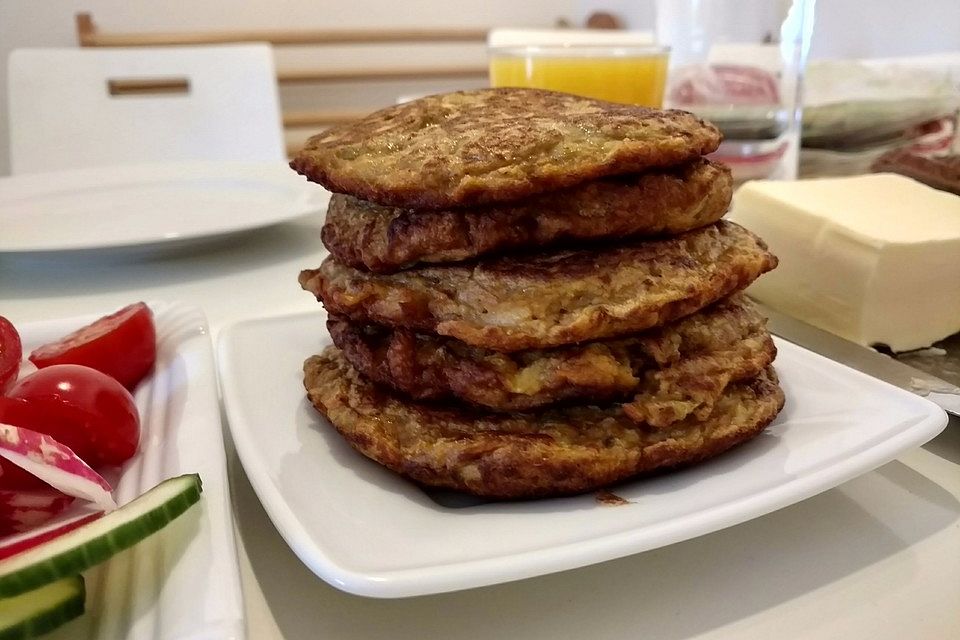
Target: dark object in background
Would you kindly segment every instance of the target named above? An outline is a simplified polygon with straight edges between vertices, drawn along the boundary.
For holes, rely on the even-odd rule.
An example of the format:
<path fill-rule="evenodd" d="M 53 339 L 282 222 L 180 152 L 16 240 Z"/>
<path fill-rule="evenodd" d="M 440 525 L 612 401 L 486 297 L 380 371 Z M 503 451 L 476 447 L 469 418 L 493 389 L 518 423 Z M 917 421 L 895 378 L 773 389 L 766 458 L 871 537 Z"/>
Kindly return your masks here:
<path fill-rule="evenodd" d="M 617 16 L 611 13 L 601 11 L 592 13 L 586 20 L 586 27 L 592 29 L 605 29 L 612 30 L 623 29 L 624 25 L 621 19 Z"/>
<path fill-rule="evenodd" d="M 934 188 L 955 194 L 960 195 L 960 153 L 937 157 L 927 157 L 915 154 L 903 149 L 897 149 L 886 153 L 879 157 L 871 166 L 871 171 L 875 173 L 886 172 L 897 173 L 914 179 Z"/>

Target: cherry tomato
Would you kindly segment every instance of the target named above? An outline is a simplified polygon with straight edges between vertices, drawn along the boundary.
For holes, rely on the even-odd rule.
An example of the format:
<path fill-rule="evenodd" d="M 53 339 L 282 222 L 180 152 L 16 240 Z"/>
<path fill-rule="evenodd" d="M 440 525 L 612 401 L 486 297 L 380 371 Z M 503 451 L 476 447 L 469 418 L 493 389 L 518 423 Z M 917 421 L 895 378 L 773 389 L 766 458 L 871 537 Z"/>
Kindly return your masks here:
<path fill-rule="evenodd" d="M 51 435 L 54 439 L 71 448 L 79 457 L 92 466 L 120 464 L 134 455 L 139 441 L 140 427 L 136 405 L 130 393 L 116 380 L 94 369 L 79 365 L 65 364 L 46 367 L 20 380 L 9 391 L 10 398 L 23 400 L 32 405 L 30 410 L 19 408 L 24 424 L 13 424 Z"/>
<path fill-rule="evenodd" d="M 39 369 L 60 364 L 77 364 L 93 368 L 112 377 L 129 389 L 134 388 L 153 366 L 156 358 L 156 336 L 151 309 L 141 301 L 100 319 L 58 340 L 39 347 L 30 354 L 29 358 Z"/>
<path fill-rule="evenodd" d="M 13 325 L 5 318 L 0 315 L 0 395 L 17 377 L 22 357 L 22 346 L 19 334 Z"/>

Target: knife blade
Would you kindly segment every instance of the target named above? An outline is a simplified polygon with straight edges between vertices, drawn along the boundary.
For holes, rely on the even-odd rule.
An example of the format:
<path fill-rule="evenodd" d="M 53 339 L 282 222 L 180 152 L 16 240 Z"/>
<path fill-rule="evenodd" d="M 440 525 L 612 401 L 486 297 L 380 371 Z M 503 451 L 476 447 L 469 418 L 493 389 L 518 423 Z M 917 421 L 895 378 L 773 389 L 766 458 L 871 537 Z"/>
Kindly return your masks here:
<path fill-rule="evenodd" d="M 760 303 L 756 303 L 758 307 L 769 319 L 768 327 L 773 334 L 850 367 L 930 400 L 954 416 L 960 416 L 960 388 L 933 375 L 915 368 L 897 360 L 890 356 L 844 339 L 792 317 L 776 311 Z"/>

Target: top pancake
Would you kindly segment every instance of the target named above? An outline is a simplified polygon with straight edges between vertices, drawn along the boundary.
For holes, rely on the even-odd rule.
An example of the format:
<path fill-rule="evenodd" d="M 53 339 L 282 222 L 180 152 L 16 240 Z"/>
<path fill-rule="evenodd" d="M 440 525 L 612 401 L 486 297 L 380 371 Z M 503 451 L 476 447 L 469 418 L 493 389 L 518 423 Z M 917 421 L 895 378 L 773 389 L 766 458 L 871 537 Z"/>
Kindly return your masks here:
<path fill-rule="evenodd" d="M 329 189 L 381 204 L 426 209 L 510 201 L 576 184 L 596 178 L 682 164 L 717 149 L 721 136 L 717 128 L 689 113 L 675 110 L 660 110 L 606 102 L 560 93 L 533 89 L 503 88 L 466 91 L 432 96 L 384 109 L 353 123 L 332 128 L 312 138 L 290 164 L 298 172 Z"/>

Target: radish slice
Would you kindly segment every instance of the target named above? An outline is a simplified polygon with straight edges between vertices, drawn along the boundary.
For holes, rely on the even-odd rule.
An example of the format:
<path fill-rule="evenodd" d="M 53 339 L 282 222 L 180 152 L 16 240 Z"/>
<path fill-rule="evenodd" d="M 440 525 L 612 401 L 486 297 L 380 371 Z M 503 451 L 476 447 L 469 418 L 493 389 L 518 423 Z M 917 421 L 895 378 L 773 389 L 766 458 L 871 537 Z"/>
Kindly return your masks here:
<path fill-rule="evenodd" d="M 0 560 L 18 554 L 68 533 L 73 530 L 97 519 L 105 513 L 101 511 L 78 515 L 66 520 L 62 519 L 47 526 L 35 529 L 27 533 L 12 537 L 11 539 L 0 544 Z"/>
<path fill-rule="evenodd" d="M 53 489 L 28 491 L 24 490 L 0 489 L 0 510 L 7 509 L 13 510 L 22 509 L 60 512 L 73 501 L 73 497 Z"/>
<path fill-rule="evenodd" d="M 28 531 L 43 524 L 63 511 L 73 502 L 74 498 L 54 489 L 31 491 L 5 490 L 0 490 L 0 535 Z"/>
<path fill-rule="evenodd" d="M 116 509 L 116 505 L 110 493 L 112 489 L 108 483 L 68 448 L 47 435 L 12 425 L 0 423 L 0 456 L 50 485 L 65 494 L 92 502 L 101 509 L 108 512 Z"/>

